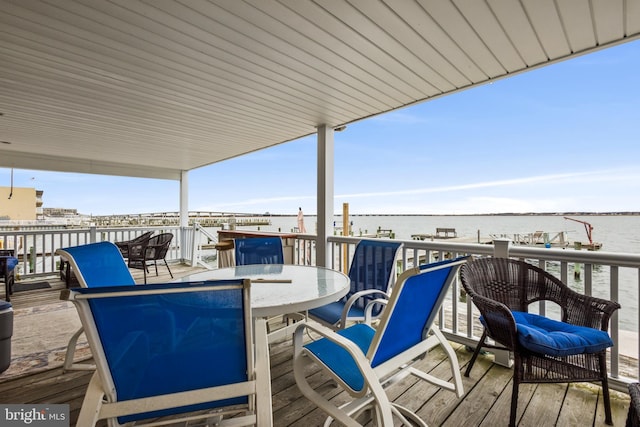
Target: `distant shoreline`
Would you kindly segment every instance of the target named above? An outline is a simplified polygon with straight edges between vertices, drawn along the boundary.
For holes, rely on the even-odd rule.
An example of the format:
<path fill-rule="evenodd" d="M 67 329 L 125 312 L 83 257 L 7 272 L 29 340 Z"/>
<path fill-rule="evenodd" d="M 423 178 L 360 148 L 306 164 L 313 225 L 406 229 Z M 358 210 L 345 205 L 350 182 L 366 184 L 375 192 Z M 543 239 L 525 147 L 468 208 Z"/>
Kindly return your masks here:
<path fill-rule="evenodd" d="M 350 216 L 636 216 L 640 215 L 640 212 L 602 212 L 598 213 L 588 212 L 570 212 L 558 213 L 556 212 L 540 213 L 529 212 L 531 213 L 489 213 L 467 214 L 350 214 Z M 290 216 L 289 214 L 284 216 Z"/>
<path fill-rule="evenodd" d="M 419 216 L 442 217 L 456 216 L 459 217 L 486 216 L 640 216 L 640 212 L 555 212 L 548 212 L 542 213 L 530 212 L 528 213 L 488 213 L 466 214 L 438 214 L 416 213 L 403 213 L 393 214 L 389 213 L 381 214 L 366 214 L 350 213 L 349 216 L 361 216 L 365 217 L 388 216 Z M 270 214 L 236 214 L 245 216 L 286 217 L 297 216 L 294 214 Z M 305 216 L 318 216 L 315 214 L 305 214 Z M 342 214 L 334 214 L 334 216 L 342 216 Z"/>
<path fill-rule="evenodd" d="M 481 217 L 518 216 L 522 217 L 533 216 L 640 216 L 640 211 L 633 212 L 627 211 L 613 212 L 538 212 L 516 213 L 511 212 L 493 213 L 459 214 L 402 213 L 350 213 L 348 217 Z M 137 213 L 102 215 L 88 215 L 80 214 L 74 217 L 48 217 L 43 220 L 26 221 L 31 225 L 43 224 L 49 221 L 82 221 L 90 223 L 97 223 L 104 219 L 109 222 L 113 220 L 136 219 L 173 219 L 177 221 L 180 212 L 156 212 L 154 213 Z M 190 211 L 190 218 L 263 218 L 296 217 L 297 213 L 280 214 L 267 212 L 263 213 L 227 212 L 208 212 Z M 14 225 L 11 220 L 0 219 L 0 225 Z M 304 214 L 308 217 L 318 217 L 314 214 Z M 333 217 L 342 217 L 342 213 L 336 213 Z M 208 214 L 204 216 L 198 214 Z"/>

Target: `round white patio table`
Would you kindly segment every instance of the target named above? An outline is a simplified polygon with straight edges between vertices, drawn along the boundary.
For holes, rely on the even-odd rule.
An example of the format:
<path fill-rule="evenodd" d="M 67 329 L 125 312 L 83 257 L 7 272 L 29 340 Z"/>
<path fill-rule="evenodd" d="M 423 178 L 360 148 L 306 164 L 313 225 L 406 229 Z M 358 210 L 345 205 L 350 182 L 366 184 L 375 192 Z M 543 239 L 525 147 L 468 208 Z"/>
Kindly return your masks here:
<path fill-rule="evenodd" d="M 246 278 L 251 280 L 251 305 L 253 317 L 266 317 L 306 311 L 335 301 L 348 293 L 350 286 L 350 280 L 348 276 L 338 271 L 323 267 L 294 265 L 266 264 L 256 264 L 222 268 L 189 275 L 177 280 L 184 282 Z"/>

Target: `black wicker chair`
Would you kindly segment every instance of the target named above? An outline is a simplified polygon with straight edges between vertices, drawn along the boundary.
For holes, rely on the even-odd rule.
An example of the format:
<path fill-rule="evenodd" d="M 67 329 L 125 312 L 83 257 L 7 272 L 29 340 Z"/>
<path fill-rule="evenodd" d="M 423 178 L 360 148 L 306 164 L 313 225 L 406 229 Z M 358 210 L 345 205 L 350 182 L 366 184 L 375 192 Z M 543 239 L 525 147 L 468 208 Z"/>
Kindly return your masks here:
<path fill-rule="evenodd" d="M 162 233 L 151 237 L 145 242 L 129 245 L 128 267 L 143 269 L 144 273 L 144 283 L 147 283 L 148 264 L 152 262 L 155 267 L 156 275 L 158 275 L 157 260 L 163 260 L 167 268 L 172 279 L 173 277 L 172 273 L 166 260 L 166 256 L 170 247 L 173 237 L 173 233 Z"/>
<path fill-rule="evenodd" d="M 116 245 L 120 251 L 124 259 L 128 259 L 129 255 L 129 248 L 131 245 L 144 243 L 148 241 L 151 237 L 154 231 L 149 231 L 151 232 L 146 232 L 135 238 L 127 241 L 115 242 L 115 246 Z"/>
<path fill-rule="evenodd" d="M 481 348 L 500 348 L 512 351 L 514 358 L 514 366 L 510 426 L 515 426 L 519 384 L 524 383 L 555 383 L 597 381 L 602 383 L 605 411 L 605 422 L 611 426 L 612 421 L 607 372 L 606 348 L 613 345 L 607 333 L 610 316 L 621 306 L 617 303 L 580 294 L 572 290 L 550 273 L 523 261 L 503 258 L 479 258 L 462 266 L 460 272 L 462 285 L 480 312 L 484 331 L 465 373 L 468 377 Z M 517 320 L 530 318 L 538 319 L 551 325 L 575 329 L 574 334 L 601 338 L 599 343 L 581 349 L 569 348 L 544 351 L 531 345 L 526 334 L 527 325 Z M 560 307 L 562 323 L 528 313 L 529 304 L 544 300 L 554 302 Z M 555 334 L 550 330 L 539 335 L 543 340 L 552 339 Z M 495 343 L 485 342 L 490 337 Z"/>

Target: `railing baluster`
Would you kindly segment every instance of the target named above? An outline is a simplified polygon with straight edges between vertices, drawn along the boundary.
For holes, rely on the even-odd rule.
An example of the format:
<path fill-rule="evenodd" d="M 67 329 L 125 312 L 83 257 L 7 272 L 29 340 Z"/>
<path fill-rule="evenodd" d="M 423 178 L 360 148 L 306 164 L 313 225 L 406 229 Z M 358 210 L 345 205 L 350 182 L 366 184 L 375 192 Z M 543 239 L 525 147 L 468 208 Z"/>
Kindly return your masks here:
<path fill-rule="evenodd" d="M 619 310 L 615 311 L 610 321 L 610 334 L 615 346 L 610 349 L 611 359 L 611 366 L 609 375 L 615 378 L 619 377 L 619 347 L 620 349 L 619 340 Z M 619 268 L 616 266 L 610 266 L 610 295 L 608 299 L 615 301 L 619 301 Z"/>

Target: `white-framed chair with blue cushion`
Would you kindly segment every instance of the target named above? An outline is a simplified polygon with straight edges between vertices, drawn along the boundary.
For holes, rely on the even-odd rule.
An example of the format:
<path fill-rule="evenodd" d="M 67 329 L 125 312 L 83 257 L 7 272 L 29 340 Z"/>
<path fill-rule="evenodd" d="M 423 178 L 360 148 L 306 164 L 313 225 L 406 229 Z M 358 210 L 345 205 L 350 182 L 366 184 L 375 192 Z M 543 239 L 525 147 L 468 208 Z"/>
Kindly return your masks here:
<path fill-rule="evenodd" d="M 359 418 L 365 410 L 371 410 L 374 426 L 393 426 L 393 417 L 397 418 L 406 425 L 426 426 L 423 420 L 410 410 L 390 401 L 385 392 L 385 387 L 406 376 L 411 375 L 453 392 L 460 398 L 464 393 L 457 357 L 454 350 L 434 322 L 443 301 L 462 264 L 467 260 L 463 257 L 425 265 L 410 269 L 401 274 L 392 289 L 385 309 L 376 328 L 366 323 L 357 323 L 336 331 L 312 320 L 301 323 L 294 334 L 294 374 L 298 387 L 305 396 L 329 415 L 325 427 L 335 420 L 347 426 L 361 426 Z M 441 346 L 447 355 L 451 370 L 451 381 L 435 377 L 417 368 L 415 364 L 437 345 Z M 329 378 L 337 383 L 352 399 L 343 404 L 337 405 L 329 399 L 337 394 L 332 391 L 325 396 L 312 387 L 307 375 L 315 376 L 316 369 L 311 369 L 309 365 L 314 365 L 329 374 Z M 312 337 L 318 334 L 321 338 L 304 343 L 308 331 Z"/>
<path fill-rule="evenodd" d="M 516 426 L 519 384 L 525 383 L 559 383 L 597 381 L 602 385 L 606 424 L 612 424 L 607 368 L 607 348 L 614 346 L 608 332 L 610 316 L 621 307 L 618 303 L 578 293 L 547 271 L 521 260 L 493 257 L 484 257 L 470 261 L 461 268 L 460 276 L 463 287 L 480 312 L 480 321 L 483 326 L 483 333 L 465 372 L 468 377 L 482 348 L 496 348 L 512 352 L 514 367 L 510 417 L 509 426 Z M 559 311 L 559 321 L 537 313 L 529 313 L 530 309 L 539 310 L 543 301 L 547 310 L 553 308 Z"/>
<path fill-rule="evenodd" d="M 284 260 L 282 240 L 280 237 L 249 237 L 245 238 L 236 238 L 234 242 L 235 265 L 266 264 L 284 264 Z"/>
<path fill-rule="evenodd" d="M 86 288 L 94 288 L 110 286 L 124 286 L 135 285 L 135 281 L 128 268 L 119 249 L 114 243 L 107 241 L 57 249 L 56 254 L 66 260 L 70 265 L 81 287 Z M 95 365 L 87 363 L 74 363 L 74 355 L 78 339 L 84 331 L 82 327 L 70 338 L 67 348 L 63 367 L 65 371 L 72 370 L 95 370 Z"/>
<path fill-rule="evenodd" d="M 253 320 L 250 302 L 250 280 L 238 278 L 234 280 L 189 282 L 95 288 L 79 288 L 66 291 L 65 297 L 76 306 L 90 345 L 97 368 L 90 381 L 77 422 L 77 426 L 95 426 L 99 420 L 106 419 L 111 427 L 133 422 L 137 425 L 157 425 L 168 422 L 204 420 L 206 425 L 227 426 L 272 426 L 270 375 L 265 324 L 263 319 Z"/>
<path fill-rule="evenodd" d="M 308 314 L 311 318 L 335 329 L 344 328 L 348 322 L 363 322 L 366 317 L 365 313 L 368 309 L 372 320 L 378 319 L 384 306 L 376 301 L 386 299 L 390 288 L 396 278 L 396 266 L 397 256 L 402 244 L 397 242 L 381 239 L 371 240 L 363 239 L 356 246 L 349 270 L 349 276 L 351 280 L 351 288 L 348 294 L 340 300 L 309 311 Z"/>

